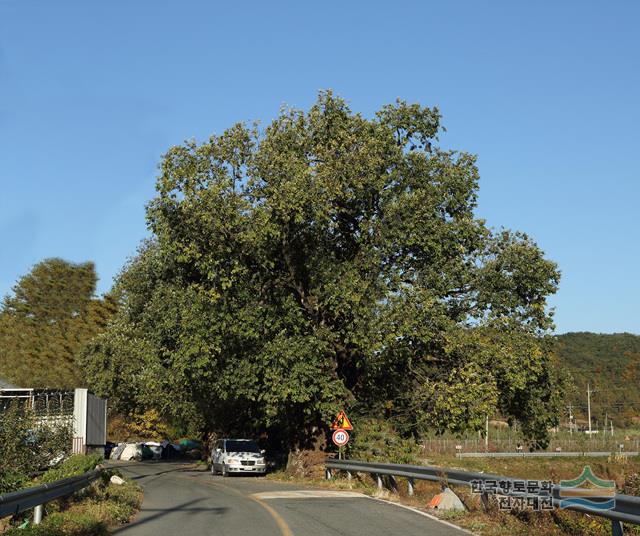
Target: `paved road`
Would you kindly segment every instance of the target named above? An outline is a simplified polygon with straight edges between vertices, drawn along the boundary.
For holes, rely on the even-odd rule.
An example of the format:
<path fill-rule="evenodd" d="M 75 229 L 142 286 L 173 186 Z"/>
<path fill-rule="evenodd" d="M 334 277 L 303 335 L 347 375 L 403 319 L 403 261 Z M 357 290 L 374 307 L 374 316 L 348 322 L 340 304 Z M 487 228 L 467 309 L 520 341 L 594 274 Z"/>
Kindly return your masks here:
<path fill-rule="evenodd" d="M 411 510 L 362 496 L 356 493 L 313 489 L 272 481 L 259 477 L 215 477 L 206 472 L 193 470 L 192 466 L 178 463 L 142 462 L 118 462 L 117 467 L 144 487 L 145 495 L 141 511 L 133 522 L 117 530 L 116 534 L 126 536 L 156 536 L 166 534 L 179 536 L 196 535 L 237 536 L 375 536 L 392 535 L 415 536 L 461 536 L 465 532 Z"/>

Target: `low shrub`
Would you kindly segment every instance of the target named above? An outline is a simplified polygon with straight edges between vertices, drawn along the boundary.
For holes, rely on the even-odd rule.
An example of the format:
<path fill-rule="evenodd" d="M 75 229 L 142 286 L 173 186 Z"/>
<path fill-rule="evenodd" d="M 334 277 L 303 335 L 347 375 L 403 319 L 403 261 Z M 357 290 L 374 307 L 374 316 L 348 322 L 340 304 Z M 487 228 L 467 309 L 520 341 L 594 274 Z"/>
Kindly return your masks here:
<path fill-rule="evenodd" d="M 9 469 L 5 470 L 0 467 L 0 493 L 5 493 L 18 490 L 28 486 L 29 478 L 25 473 Z"/>
<path fill-rule="evenodd" d="M 67 455 L 70 451 L 72 432 L 70 423 L 66 424 L 48 425 L 38 420 L 32 410 L 14 401 L 8 408 L 4 408 L 0 413 L 0 493 L 11 492 L 27 486 L 30 480 L 29 475 L 50 466 L 54 461 Z"/>
<path fill-rule="evenodd" d="M 352 433 L 352 440 L 349 444 L 347 453 L 349 458 L 370 461 L 382 461 L 393 463 L 416 464 L 419 456 L 420 447 L 413 438 L 404 438 L 397 432 L 389 421 L 374 419 L 364 419 L 358 422 L 358 429 Z"/>
<path fill-rule="evenodd" d="M 39 478 L 40 483 L 48 483 L 70 477 L 79 475 L 92 470 L 102 461 L 102 457 L 96 454 L 88 455 L 77 454 L 69 457 L 56 467 L 50 469 Z"/>

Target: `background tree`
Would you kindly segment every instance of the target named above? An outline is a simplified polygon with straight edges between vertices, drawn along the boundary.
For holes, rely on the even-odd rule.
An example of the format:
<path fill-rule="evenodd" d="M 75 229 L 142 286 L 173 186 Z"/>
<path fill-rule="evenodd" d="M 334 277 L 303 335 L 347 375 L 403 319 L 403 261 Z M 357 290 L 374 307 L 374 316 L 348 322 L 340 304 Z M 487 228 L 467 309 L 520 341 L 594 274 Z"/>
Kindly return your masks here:
<path fill-rule="evenodd" d="M 499 411 L 520 422 L 535 445 L 545 443 L 548 426 L 557 420 L 556 386 L 545 337 L 552 325 L 545 298 L 556 290 L 560 273 L 526 234 L 503 231 L 494 234 L 475 214 L 479 175 L 473 155 L 437 148 L 440 111 L 400 101 L 383 107 L 372 120 L 353 113 L 344 101 L 325 91 L 307 113 L 286 108 L 264 131 L 239 124 L 201 144 L 191 142 L 170 149 L 163 160 L 155 199 L 148 205 L 147 218 L 154 237 L 122 272 L 117 285 L 123 305 L 117 322 L 94 342 L 82 360 L 100 394 L 117 394 L 125 407 L 159 407 L 164 414 L 228 433 L 278 433 L 287 445 L 306 444 L 341 405 L 371 415 L 394 414 L 409 434 L 426 426 L 457 431 L 480 428 L 487 414 Z M 139 364 L 129 363 L 133 351 Z"/>
<path fill-rule="evenodd" d="M 101 299 L 95 297 L 97 277 L 93 263 L 74 264 L 58 258 L 45 260 L 35 265 L 29 274 L 22 277 L 13 288 L 12 294 L 4 298 L 0 311 L 0 375 L 19 386 L 30 387 L 72 388 L 84 385 L 84 374 L 74 361 L 83 345 L 103 329 L 116 309 L 116 301 L 110 294 Z"/>

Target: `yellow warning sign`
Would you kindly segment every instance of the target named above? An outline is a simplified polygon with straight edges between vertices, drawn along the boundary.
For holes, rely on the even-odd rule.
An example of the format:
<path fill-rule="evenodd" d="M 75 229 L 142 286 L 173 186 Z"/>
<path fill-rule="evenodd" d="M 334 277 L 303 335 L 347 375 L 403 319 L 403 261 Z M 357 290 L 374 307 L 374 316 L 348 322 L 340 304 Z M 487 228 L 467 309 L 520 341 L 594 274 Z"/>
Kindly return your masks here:
<path fill-rule="evenodd" d="M 342 409 L 336 416 L 333 422 L 332 421 L 331 429 L 337 430 L 338 429 L 349 430 L 353 430 L 353 427 L 346 414 Z"/>

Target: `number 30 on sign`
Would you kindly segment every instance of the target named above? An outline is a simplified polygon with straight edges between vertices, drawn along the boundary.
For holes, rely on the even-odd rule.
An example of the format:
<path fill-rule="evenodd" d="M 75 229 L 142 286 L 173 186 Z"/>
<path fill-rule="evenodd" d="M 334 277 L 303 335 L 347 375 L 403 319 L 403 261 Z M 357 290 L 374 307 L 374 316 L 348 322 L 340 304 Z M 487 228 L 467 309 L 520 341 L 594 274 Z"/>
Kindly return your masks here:
<path fill-rule="evenodd" d="M 339 446 L 339 447 L 343 446 L 347 444 L 349 440 L 349 435 L 346 431 L 342 429 L 338 429 L 333 432 L 332 439 L 335 445 Z"/>

